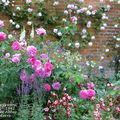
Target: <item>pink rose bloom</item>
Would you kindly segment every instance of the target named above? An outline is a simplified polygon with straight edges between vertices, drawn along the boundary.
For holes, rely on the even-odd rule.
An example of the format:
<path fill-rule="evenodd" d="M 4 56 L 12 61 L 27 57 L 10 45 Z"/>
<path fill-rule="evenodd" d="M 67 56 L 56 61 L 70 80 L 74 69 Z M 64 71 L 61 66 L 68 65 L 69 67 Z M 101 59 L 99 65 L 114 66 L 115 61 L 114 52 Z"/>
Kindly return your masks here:
<path fill-rule="evenodd" d="M 33 74 L 31 74 L 30 79 L 31 82 L 34 82 L 35 80 L 35 75 Z"/>
<path fill-rule="evenodd" d="M 87 93 L 88 91 L 88 97 L 89 99 L 95 96 L 95 94 L 96 94 L 94 90 L 90 89 L 88 89 Z"/>
<path fill-rule="evenodd" d="M 51 71 L 47 72 L 45 72 L 45 77 L 50 77 L 51 75 Z"/>
<path fill-rule="evenodd" d="M 21 49 L 20 47 L 20 43 L 18 41 L 14 41 L 12 44 L 12 49 L 15 51 L 17 51 Z"/>
<path fill-rule="evenodd" d="M 44 87 L 45 91 L 49 91 L 48 92 L 51 90 L 51 86 L 47 83 L 43 85 L 45 86 Z"/>
<path fill-rule="evenodd" d="M 16 54 L 12 56 L 12 62 L 18 63 L 19 61 L 20 63 L 21 55 L 22 54 Z"/>
<path fill-rule="evenodd" d="M 0 32 L 0 41 L 4 41 L 7 37 L 7 36 L 4 32 Z"/>
<path fill-rule="evenodd" d="M 43 28 L 40 28 L 36 29 L 36 31 L 37 35 L 41 36 L 45 36 L 46 34 L 46 30 Z"/>
<path fill-rule="evenodd" d="M 41 54 L 40 57 L 42 59 L 49 59 L 48 54 Z"/>
<path fill-rule="evenodd" d="M 27 70 L 23 70 L 20 75 L 20 79 L 23 81 L 28 81 L 28 77 L 26 71 Z"/>
<path fill-rule="evenodd" d="M 53 69 L 53 65 L 49 62 L 48 62 L 44 64 L 44 68 L 46 72 L 48 72 L 52 70 Z"/>
<path fill-rule="evenodd" d="M 88 97 L 88 91 L 86 90 L 81 90 L 79 93 L 80 98 L 85 99 L 89 98 Z"/>
<path fill-rule="evenodd" d="M 41 77 L 42 78 L 46 77 L 45 76 L 45 70 L 43 68 L 39 68 L 35 70 L 37 76 Z"/>
<path fill-rule="evenodd" d="M 40 60 L 36 60 L 32 66 L 33 69 L 36 70 L 40 68 L 41 70 L 42 66 L 42 62 Z"/>
<path fill-rule="evenodd" d="M 95 85 L 94 84 L 93 82 L 89 82 L 88 84 L 87 82 L 87 88 L 89 89 L 93 89 Z"/>
<path fill-rule="evenodd" d="M 72 23 L 77 24 L 77 20 L 78 20 L 76 16 L 75 16 L 71 17 L 71 19 Z"/>
<path fill-rule="evenodd" d="M 28 58 L 27 61 L 29 64 L 33 65 L 36 61 L 36 57 L 30 57 L 32 58 Z"/>
<path fill-rule="evenodd" d="M 0 28 L 4 27 L 4 21 L 0 20 Z"/>
<path fill-rule="evenodd" d="M 61 86 L 62 85 L 58 82 L 56 82 L 52 84 L 53 89 L 55 90 L 59 90 Z"/>
<path fill-rule="evenodd" d="M 37 48 L 33 46 L 28 46 L 27 48 L 27 52 L 28 56 L 32 57 L 36 56 L 37 52 Z"/>

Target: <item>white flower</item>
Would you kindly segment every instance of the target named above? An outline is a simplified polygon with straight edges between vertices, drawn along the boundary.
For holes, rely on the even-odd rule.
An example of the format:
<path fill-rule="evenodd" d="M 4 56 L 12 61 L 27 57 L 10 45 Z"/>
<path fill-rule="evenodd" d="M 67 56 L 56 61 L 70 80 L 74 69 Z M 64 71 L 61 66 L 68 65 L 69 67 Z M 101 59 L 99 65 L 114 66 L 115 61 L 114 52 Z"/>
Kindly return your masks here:
<path fill-rule="evenodd" d="M 86 34 L 87 30 L 84 28 L 82 31 L 83 34 Z"/>
<path fill-rule="evenodd" d="M 107 23 L 104 23 L 103 26 L 106 27 L 107 27 Z"/>
<path fill-rule="evenodd" d="M 28 8 L 28 11 L 29 13 L 33 11 L 33 9 L 32 8 Z"/>
<path fill-rule="evenodd" d="M 91 39 L 94 40 L 95 38 L 95 36 L 91 36 Z"/>
<path fill-rule="evenodd" d="M 40 12 L 36 15 L 39 17 L 43 16 L 42 15 L 42 13 Z"/>
<path fill-rule="evenodd" d="M 53 6 L 55 6 L 59 5 L 59 1 L 55 1 L 53 4 Z"/>
<path fill-rule="evenodd" d="M 27 4 L 32 3 L 32 0 L 26 0 L 26 2 Z"/>
<path fill-rule="evenodd" d="M 66 10 L 65 9 L 64 14 L 68 15 L 68 11 Z"/>
<path fill-rule="evenodd" d="M 118 4 L 120 4 L 120 0 L 118 0 Z"/>
<path fill-rule="evenodd" d="M 8 21 L 11 23 L 13 23 L 13 20 L 11 19 Z"/>
<path fill-rule="evenodd" d="M 53 32 L 56 33 L 58 32 L 58 29 L 53 29 Z"/>
<path fill-rule="evenodd" d="M 85 1 L 83 0 L 79 0 L 80 3 L 81 1 L 81 3 Z"/>
<path fill-rule="evenodd" d="M 15 27 L 17 28 L 15 29 L 17 29 L 21 28 L 20 27 L 19 23 L 18 25 L 17 23 Z"/>
<path fill-rule="evenodd" d="M 119 44 L 116 44 L 115 47 L 116 48 L 120 47 Z"/>
<path fill-rule="evenodd" d="M 32 21 L 28 21 L 27 24 L 27 25 L 31 26 L 32 25 Z"/>
<path fill-rule="evenodd" d="M 71 46 L 71 43 L 69 43 L 68 46 Z"/>
<path fill-rule="evenodd" d="M 87 15 L 91 15 L 91 13 L 88 9 L 86 12 Z"/>
<path fill-rule="evenodd" d="M 118 24 L 115 24 L 114 27 L 117 28 L 118 26 Z"/>
<path fill-rule="evenodd" d="M 94 8 L 92 7 L 94 6 L 90 5 L 89 4 L 88 9 L 92 10 Z"/>
<path fill-rule="evenodd" d="M 105 28 L 106 27 L 102 26 L 101 25 L 100 30 L 105 30 Z"/>
<path fill-rule="evenodd" d="M 68 21 L 64 18 L 61 20 L 64 22 Z"/>
<path fill-rule="evenodd" d="M 99 70 L 105 68 L 103 66 L 99 66 Z"/>
<path fill-rule="evenodd" d="M 87 23 L 87 28 L 90 28 L 92 23 L 93 22 L 89 21 Z"/>
<path fill-rule="evenodd" d="M 91 42 L 89 42 L 88 45 L 91 46 L 94 44 Z"/>
<path fill-rule="evenodd" d="M 108 47 L 105 51 L 105 52 L 109 52 L 109 51 Z"/>
<path fill-rule="evenodd" d="M 82 35 L 82 39 L 86 38 L 87 36 L 86 35 Z"/>
<path fill-rule="evenodd" d="M 59 35 L 57 36 L 62 36 L 62 33 L 60 32 L 56 33 Z"/>
<path fill-rule="evenodd" d="M 115 40 L 120 41 L 120 37 Z"/>
<path fill-rule="evenodd" d="M 75 43 L 75 48 L 79 48 L 80 47 L 80 43 L 78 42 Z"/>
<path fill-rule="evenodd" d="M 9 34 L 8 37 L 10 39 L 14 36 L 11 34 Z"/>
<path fill-rule="evenodd" d="M 20 10 L 22 9 L 18 6 L 17 8 L 16 6 L 16 10 Z"/>
<path fill-rule="evenodd" d="M 104 56 L 101 56 L 101 60 L 105 59 L 104 58 Z"/>

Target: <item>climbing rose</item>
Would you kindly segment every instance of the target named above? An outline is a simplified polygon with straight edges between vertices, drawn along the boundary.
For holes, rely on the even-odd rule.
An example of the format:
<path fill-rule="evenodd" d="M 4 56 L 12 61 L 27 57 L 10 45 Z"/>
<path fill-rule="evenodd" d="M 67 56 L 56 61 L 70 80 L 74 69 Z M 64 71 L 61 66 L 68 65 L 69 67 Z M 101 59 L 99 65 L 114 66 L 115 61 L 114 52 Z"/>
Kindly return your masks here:
<path fill-rule="evenodd" d="M 96 94 L 94 90 L 90 89 L 88 89 L 87 93 L 88 91 L 88 97 L 89 99 L 95 96 L 95 94 Z"/>
<path fill-rule="evenodd" d="M 56 82 L 52 84 L 53 89 L 55 90 L 59 90 L 61 86 L 62 85 L 58 82 Z"/>
<path fill-rule="evenodd" d="M 4 27 L 4 21 L 0 20 L 0 28 Z"/>
<path fill-rule="evenodd" d="M 7 36 L 4 32 L 0 32 L 0 41 L 4 41 L 7 37 Z"/>
<path fill-rule="evenodd" d="M 93 89 L 95 85 L 94 84 L 93 82 L 89 82 L 88 84 L 87 82 L 87 88 L 89 89 Z"/>
<path fill-rule="evenodd" d="M 43 85 L 45 86 L 44 87 L 45 91 L 49 91 L 48 92 L 51 90 L 51 86 L 47 83 Z"/>
<path fill-rule="evenodd" d="M 16 54 L 12 56 L 12 62 L 18 63 L 19 61 L 20 63 L 21 55 L 22 54 Z"/>
<path fill-rule="evenodd" d="M 89 98 L 88 97 L 88 91 L 86 90 L 81 90 L 79 93 L 80 98 L 85 99 Z"/>
<path fill-rule="evenodd" d="M 37 35 L 41 36 L 45 36 L 46 34 L 46 30 L 43 28 L 40 28 L 36 29 L 36 31 Z"/>
<path fill-rule="evenodd" d="M 16 51 L 20 50 L 20 43 L 18 41 L 14 41 L 12 44 L 12 48 L 15 52 Z"/>
<path fill-rule="evenodd" d="M 37 48 L 33 46 L 28 46 L 27 48 L 27 52 L 28 56 L 32 57 L 36 56 L 37 52 Z"/>

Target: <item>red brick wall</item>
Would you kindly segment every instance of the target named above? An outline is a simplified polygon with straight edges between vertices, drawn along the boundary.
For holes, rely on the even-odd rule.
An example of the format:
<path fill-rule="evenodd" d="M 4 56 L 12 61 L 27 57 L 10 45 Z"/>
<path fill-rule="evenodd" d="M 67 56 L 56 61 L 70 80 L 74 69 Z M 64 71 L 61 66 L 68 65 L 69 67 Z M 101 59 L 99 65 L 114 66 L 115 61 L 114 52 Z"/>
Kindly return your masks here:
<path fill-rule="evenodd" d="M 103 51 L 105 50 L 105 46 L 109 44 L 112 45 L 107 47 L 108 48 L 110 48 L 110 53 L 113 53 L 112 46 L 114 45 L 112 41 L 113 40 L 113 36 L 118 34 L 119 32 L 120 34 L 120 26 L 119 28 L 115 28 L 114 25 L 116 21 L 113 19 L 115 18 L 119 16 L 120 16 L 120 5 L 119 5 L 115 3 L 111 3 L 107 1 L 109 0 L 104 0 L 104 1 L 101 5 L 107 4 L 111 5 L 112 8 L 108 13 L 109 18 L 107 24 L 108 25 L 104 31 L 100 31 L 96 36 L 96 39 L 91 42 L 93 42 L 93 46 L 92 47 L 88 47 L 84 49 L 80 49 L 80 53 L 86 56 L 87 55 L 91 53 L 93 53 L 95 56 L 95 58 L 98 58 L 102 52 Z M 49 0 L 48 1 L 48 3 L 46 3 L 46 7 L 47 7 L 50 13 L 51 13 L 56 10 L 58 13 L 62 13 L 64 10 L 65 4 L 65 0 L 59 0 L 60 2 L 59 6 L 57 6 L 57 8 L 52 7 L 51 5 L 51 1 Z M 89 5 L 89 4 L 94 6 L 95 7 L 99 4 L 101 3 L 98 1 L 100 0 L 85 0 L 85 5 Z M 4 16 L 4 15 L 0 13 L 0 19 L 4 20 L 6 25 L 7 27 L 9 23 L 8 20 L 7 16 Z M 15 0 L 17 6 L 18 5 L 22 5 L 22 1 L 24 0 Z M 108 54 L 105 56 L 108 57 Z M 48 38 L 49 40 L 49 37 Z"/>

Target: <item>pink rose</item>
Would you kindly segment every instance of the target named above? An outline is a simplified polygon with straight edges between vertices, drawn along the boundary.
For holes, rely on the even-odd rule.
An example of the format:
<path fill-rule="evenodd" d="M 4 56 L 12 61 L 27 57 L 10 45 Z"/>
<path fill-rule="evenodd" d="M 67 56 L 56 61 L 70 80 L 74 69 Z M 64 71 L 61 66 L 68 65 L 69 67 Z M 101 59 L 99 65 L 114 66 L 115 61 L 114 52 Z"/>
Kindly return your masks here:
<path fill-rule="evenodd" d="M 48 92 L 51 90 L 51 86 L 47 83 L 43 85 L 45 86 L 44 87 L 45 91 L 49 91 Z"/>
<path fill-rule="evenodd" d="M 42 78 L 46 77 L 45 76 L 45 70 L 43 68 L 39 68 L 35 70 L 37 76 L 41 77 Z"/>
<path fill-rule="evenodd" d="M 20 50 L 21 48 L 20 47 L 20 43 L 18 41 L 14 41 L 12 44 L 12 49 L 16 51 Z"/>
<path fill-rule="evenodd" d="M 22 54 L 16 54 L 12 56 L 12 62 L 18 63 L 19 61 L 20 63 L 21 55 Z"/>
<path fill-rule="evenodd" d="M 40 68 L 41 70 L 42 66 L 42 62 L 40 60 L 36 60 L 32 66 L 33 69 L 36 70 Z"/>
<path fill-rule="evenodd" d="M 87 82 L 87 88 L 89 89 L 93 89 L 95 85 L 94 84 L 93 82 L 89 82 L 88 84 Z"/>
<path fill-rule="evenodd" d="M 32 58 L 28 58 L 27 61 L 29 64 L 33 65 L 36 61 L 36 57 L 30 57 Z"/>
<path fill-rule="evenodd" d="M 37 35 L 41 36 L 45 36 L 46 34 L 46 30 L 43 28 L 40 28 L 36 29 L 36 31 Z"/>
<path fill-rule="evenodd" d="M 20 79 L 23 81 L 28 81 L 28 77 L 26 71 L 27 70 L 23 70 L 20 75 Z"/>
<path fill-rule="evenodd" d="M 0 20 L 0 28 L 4 27 L 4 21 Z"/>
<path fill-rule="evenodd" d="M 32 57 L 36 56 L 37 52 L 37 48 L 33 46 L 28 46 L 27 48 L 27 52 L 28 56 Z"/>
<path fill-rule="evenodd" d="M 71 19 L 72 23 L 77 24 L 77 20 L 78 20 L 76 16 L 75 16 L 71 17 Z"/>
<path fill-rule="evenodd" d="M 88 91 L 86 90 L 81 90 L 79 93 L 80 98 L 85 99 L 89 98 L 88 97 Z"/>
<path fill-rule="evenodd" d="M 44 68 L 46 72 L 48 72 L 52 70 L 53 69 L 53 65 L 49 62 L 48 62 L 44 64 Z"/>
<path fill-rule="evenodd" d="M 33 74 L 31 74 L 30 78 L 31 82 L 34 82 L 35 80 L 35 75 Z"/>
<path fill-rule="evenodd" d="M 95 96 L 95 94 L 96 94 L 94 90 L 90 89 L 88 89 L 87 93 L 88 91 L 88 97 L 89 99 Z"/>
<path fill-rule="evenodd" d="M 4 32 L 0 32 L 0 41 L 4 41 L 7 37 L 7 36 Z"/>

